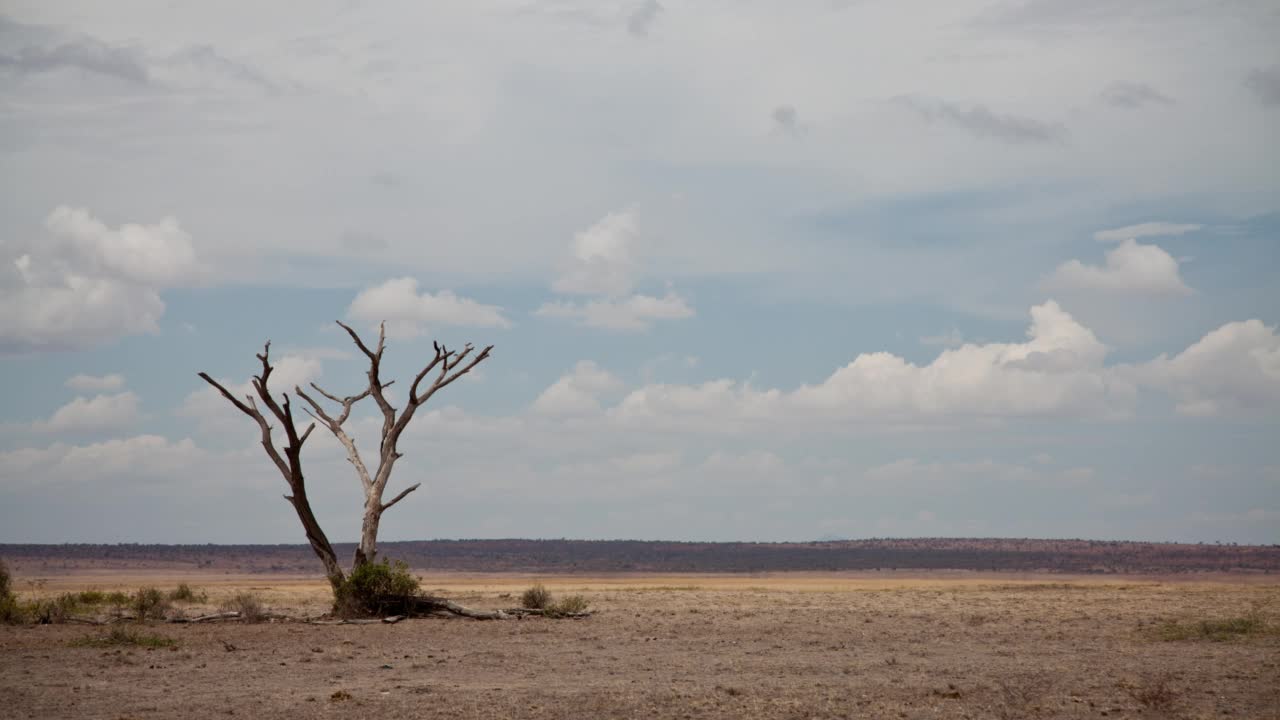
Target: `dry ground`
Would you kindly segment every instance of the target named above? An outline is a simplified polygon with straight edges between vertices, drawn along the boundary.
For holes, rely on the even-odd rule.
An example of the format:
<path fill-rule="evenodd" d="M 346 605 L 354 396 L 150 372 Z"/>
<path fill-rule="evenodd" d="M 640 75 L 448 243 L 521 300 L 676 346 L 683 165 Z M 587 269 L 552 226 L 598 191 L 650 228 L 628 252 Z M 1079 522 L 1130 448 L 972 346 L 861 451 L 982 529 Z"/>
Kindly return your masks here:
<path fill-rule="evenodd" d="M 582 593 L 598 612 L 591 619 L 488 622 L 437 618 L 374 626 L 321 626 L 290 623 L 146 626 L 141 632 L 176 639 L 174 648 L 75 646 L 106 630 L 77 625 L 0 627 L 0 716 L 18 718 L 451 718 L 1280 718 L 1280 635 L 1270 630 L 1219 642 L 1200 637 L 1162 641 L 1153 634 L 1162 623 L 1236 618 L 1263 609 L 1274 629 L 1280 619 L 1280 585 L 1267 582 L 1193 582 L 1153 579 L 1022 578 L 939 574 L 915 578 L 835 574 L 780 574 L 764 576 L 630 576 L 537 578 L 558 593 Z M 59 576 L 27 593 L 189 582 L 209 592 L 209 607 L 231 593 L 252 588 L 274 609 L 302 615 L 324 609 L 326 590 L 312 579 L 263 575 Z M 429 575 L 423 585 L 477 607 L 512 607 L 533 578 L 510 575 Z"/>

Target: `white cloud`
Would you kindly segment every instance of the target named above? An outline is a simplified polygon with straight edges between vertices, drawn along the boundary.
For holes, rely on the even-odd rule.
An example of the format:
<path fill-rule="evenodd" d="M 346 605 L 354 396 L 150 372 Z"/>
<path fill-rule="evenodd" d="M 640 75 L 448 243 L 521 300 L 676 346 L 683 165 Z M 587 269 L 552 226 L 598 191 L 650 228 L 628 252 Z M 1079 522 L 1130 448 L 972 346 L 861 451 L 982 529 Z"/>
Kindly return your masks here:
<path fill-rule="evenodd" d="M 615 376 L 601 368 L 592 361 L 580 361 L 571 372 L 563 376 L 541 393 L 532 406 L 535 412 L 554 415 L 571 415 L 595 412 L 600 410 L 600 400 L 602 396 L 620 391 L 624 384 Z"/>
<path fill-rule="evenodd" d="M 433 293 L 426 291 L 418 293 L 418 280 L 408 277 L 389 280 L 361 291 L 352 302 L 347 311 L 349 317 L 372 324 L 386 321 L 389 333 L 405 337 L 414 337 L 430 327 L 451 326 L 490 327 L 508 328 L 512 324 L 503 316 L 501 307 L 482 304 L 472 299 L 461 297 L 448 290 Z"/>
<path fill-rule="evenodd" d="M 561 294 L 598 296 L 586 301 L 551 301 L 544 303 L 533 313 L 538 316 L 573 319 L 588 327 L 623 331 L 645 330 L 651 327 L 654 321 L 694 317 L 694 310 L 681 295 L 670 289 L 662 297 L 633 292 L 639 267 L 634 247 L 640 237 L 634 211 L 628 210 L 609 213 L 594 225 L 575 236 L 571 255 L 561 273 L 552 284 L 553 291 Z"/>
<path fill-rule="evenodd" d="M 1153 295 L 1188 295 L 1195 292 L 1186 285 L 1179 273 L 1179 261 L 1158 246 L 1140 244 L 1132 239 L 1126 239 L 1118 246 L 1106 252 L 1104 265 L 1088 265 L 1074 259 L 1060 265 L 1044 282 L 1044 288 L 1052 290 L 1081 290 Z"/>
<path fill-rule="evenodd" d="M 651 385 L 635 389 L 612 412 L 619 421 L 664 424 L 694 423 L 705 427 L 731 429 L 743 422 L 819 424 L 835 419 L 890 421 L 908 423 L 942 421 L 959 417 L 1006 417 L 1115 416 L 1127 413 L 1136 397 L 1132 384 L 1102 367 L 1107 348 L 1052 300 L 1031 309 L 1032 322 L 1026 343 L 968 344 L 944 351 L 928 365 L 918 366 L 887 352 L 864 353 L 817 385 L 804 385 L 792 391 L 763 390 L 725 379 L 694 386 Z"/>
<path fill-rule="evenodd" d="M 1102 242 L 1118 242 L 1145 237 L 1178 236 L 1199 230 L 1204 226 L 1196 224 L 1179 224 L 1167 222 L 1146 222 L 1138 224 L 1095 232 L 1093 236 L 1095 240 Z"/>
<path fill-rule="evenodd" d="M 95 376 L 84 374 L 78 374 L 68 379 L 64 384 L 67 388 L 84 392 L 100 392 L 118 390 L 124 386 L 124 377 L 119 374 L 109 374 L 101 376 Z"/>
<path fill-rule="evenodd" d="M 166 478 L 179 479 L 208 457 L 190 438 L 174 441 L 158 435 L 140 435 L 84 445 L 57 443 L 46 448 L 25 448 L 0 452 L 0 478 L 15 479 L 37 477 L 39 482 L 97 482 L 109 477 L 136 478 Z"/>
<path fill-rule="evenodd" d="M 1128 370 L 1136 382 L 1168 392 L 1176 401 L 1179 414 L 1202 416 L 1239 412 L 1274 411 L 1280 407 L 1280 339 L 1274 326 L 1266 326 L 1257 318 L 1245 321 L 1228 323 L 1208 333 L 1200 340 L 1172 358 L 1164 355 Z"/>
<path fill-rule="evenodd" d="M 158 322 L 166 309 L 158 291 L 194 279 L 198 269 L 190 238 L 172 217 L 150 226 L 127 224 L 113 230 L 85 210 L 59 206 L 47 219 L 48 241 L 0 245 L 0 258 L 8 258 L 0 272 L 0 298 L 6 310 L 0 317 L 0 351 L 22 352 L 82 348 L 128 335 L 159 332 Z"/>
<path fill-rule="evenodd" d="M 664 297 L 636 294 L 620 299 L 609 298 L 589 301 L 584 303 L 557 301 L 545 303 L 534 312 L 537 316 L 570 318 L 575 319 L 585 326 L 613 330 L 646 330 L 657 320 L 692 318 L 694 311 L 682 297 L 670 290 Z"/>
<path fill-rule="evenodd" d="M 614 297 L 625 295 L 631 291 L 638 268 L 633 247 L 640 237 L 635 213 L 628 210 L 609 213 L 597 223 L 575 235 L 571 255 L 559 277 L 553 282 L 552 290 L 562 294 L 600 295 Z"/>
<path fill-rule="evenodd" d="M 34 424 L 37 430 L 56 433 L 100 431 L 126 427 L 134 423 L 138 416 L 138 397 L 131 391 L 110 395 L 97 395 L 92 398 L 78 397 L 56 410 L 49 420 Z"/>
<path fill-rule="evenodd" d="M 90 214 L 87 209 L 59 206 L 47 217 L 46 226 L 52 235 L 69 243 L 77 260 L 88 263 L 92 272 L 140 285 L 159 288 L 180 284 L 192 278 L 197 269 L 196 257 L 190 235 L 183 231 L 175 218 L 168 217 L 153 225 L 125 224 L 114 230 Z"/>

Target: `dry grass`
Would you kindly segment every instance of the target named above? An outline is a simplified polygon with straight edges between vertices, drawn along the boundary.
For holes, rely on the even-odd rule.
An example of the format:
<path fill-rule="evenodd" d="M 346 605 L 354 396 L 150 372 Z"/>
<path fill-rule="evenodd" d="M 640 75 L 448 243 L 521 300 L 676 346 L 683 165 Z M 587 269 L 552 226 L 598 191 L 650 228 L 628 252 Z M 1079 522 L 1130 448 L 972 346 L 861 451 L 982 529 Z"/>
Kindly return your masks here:
<path fill-rule="evenodd" d="M 429 618 L 390 625 L 322 626 L 281 623 L 192 625 L 173 632 L 183 643 L 168 653 L 144 653 L 127 644 L 92 653 L 66 647 L 85 633 L 75 626 L 0 628 L 0 693 L 19 717 L 222 717 L 317 718 L 335 703 L 350 717 L 559 720 L 565 718 L 1004 718 L 1037 719 L 1105 717 L 1268 717 L 1275 707 L 1280 634 L 1249 634 L 1234 642 L 1160 642 L 1148 634 L 1154 618 L 1183 618 L 1182 623 L 1245 617 L 1280 596 L 1278 585 L 1137 581 L 1132 578 L 1029 580 L 923 578 L 898 582 L 816 574 L 796 577 L 598 577 L 505 575 L 427 575 L 426 588 L 479 608 L 510 607 L 534 581 L 563 600 L 579 594 L 596 614 L 570 622 L 531 618 L 501 623 Z M 328 607 L 324 582 L 254 576 L 237 587 L 212 576 L 197 580 L 215 604 L 248 592 L 295 616 Z"/>

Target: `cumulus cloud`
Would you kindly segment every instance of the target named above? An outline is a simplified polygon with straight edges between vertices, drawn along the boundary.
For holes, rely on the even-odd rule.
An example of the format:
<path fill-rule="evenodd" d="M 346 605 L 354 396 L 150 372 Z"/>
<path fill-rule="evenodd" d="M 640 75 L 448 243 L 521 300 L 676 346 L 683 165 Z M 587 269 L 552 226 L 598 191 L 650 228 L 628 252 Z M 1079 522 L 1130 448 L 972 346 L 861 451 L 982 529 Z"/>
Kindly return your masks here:
<path fill-rule="evenodd" d="M 570 256 L 561 273 L 552 284 L 553 291 L 564 294 L 623 296 L 632 290 L 638 265 L 634 255 L 634 246 L 640 237 L 635 214 L 629 210 L 609 213 L 593 225 L 575 235 Z"/>
<path fill-rule="evenodd" d="M 352 302 L 347 311 L 348 317 L 372 324 L 386 321 L 389 333 L 405 337 L 415 337 L 431 327 L 456 326 L 509 328 L 512 324 L 502 315 L 502 308 L 459 296 L 447 289 L 434 293 L 427 291 L 419 292 L 417 279 L 404 277 L 386 281 L 379 285 L 362 290 Z"/>
<path fill-rule="evenodd" d="M 131 390 L 122 393 L 107 395 L 98 395 L 91 398 L 78 397 L 55 411 L 48 421 L 37 422 L 34 428 L 40 431 L 53 433 L 74 432 L 94 432 L 114 429 L 131 425 L 138 419 L 138 397 Z"/>
<path fill-rule="evenodd" d="M 68 379 L 64 384 L 69 389 L 85 392 L 101 392 L 117 390 L 123 387 L 125 380 L 121 374 L 111 374 L 100 376 L 95 376 L 84 374 L 78 374 Z"/>
<path fill-rule="evenodd" d="M 696 385 L 650 385 L 632 391 L 610 412 L 618 421 L 677 425 L 684 423 L 729 430 L 751 422 L 824 423 L 834 419 L 887 421 L 907 423 L 943 421 L 961 417 L 1112 417 L 1127 414 L 1136 396 L 1133 384 L 1102 367 L 1108 349 L 1053 300 L 1031 308 L 1032 321 L 1026 343 L 967 344 L 943 352 L 929 364 L 920 367 L 888 352 L 863 353 L 819 384 L 802 386 L 792 391 L 755 389 L 749 384 L 723 379 Z"/>
<path fill-rule="evenodd" d="M 614 330 L 644 330 L 650 328 L 654 321 L 690 318 L 695 312 L 682 297 L 672 291 L 661 297 L 637 294 L 622 298 L 607 298 L 580 303 L 576 302 L 556 301 L 545 303 L 536 310 L 535 314 L 540 316 L 578 319 L 584 326 Z"/>
<path fill-rule="evenodd" d="M 951 125 L 964 130 L 977 137 L 1017 144 L 1031 144 L 1056 143 L 1065 140 L 1067 132 L 1064 127 L 1021 116 L 995 113 L 982 104 L 966 106 L 941 100 L 916 97 L 903 97 L 896 101 L 911 109 L 930 122 Z"/>
<path fill-rule="evenodd" d="M 1100 242 L 1118 242 L 1146 237 L 1178 236 L 1200 230 L 1204 226 L 1197 224 L 1185 224 L 1158 221 L 1143 223 L 1098 231 L 1093 234 L 1094 239 Z"/>
<path fill-rule="evenodd" d="M 1086 264 L 1074 259 L 1061 264 L 1044 282 L 1044 287 L 1051 290 L 1081 290 L 1153 295 L 1189 295 L 1193 293 L 1180 276 L 1179 261 L 1158 246 L 1140 244 L 1129 238 L 1105 254 L 1105 263 L 1100 266 Z"/>
<path fill-rule="evenodd" d="M 1274 326 L 1266 326 L 1257 318 L 1245 321 L 1228 323 L 1208 333 L 1199 341 L 1171 358 L 1164 355 L 1129 370 L 1131 376 L 1138 383 L 1168 392 L 1176 401 L 1176 412 L 1186 415 L 1204 416 L 1280 409 L 1280 339 Z"/>
<path fill-rule="evenodd" d="M 1110 85 L 1102 91 L 1101 98 L 1104 103 L 1113 107 L 1124 109 L 1135 109 L 1150 105 L 1173 105 L 1174 100 L 1149 85 L 1143 83 L 1123 82 L 1117 82 Z"/>
<path fill-rule="evenodd" d="M 598 296 L 587 301 L 548 301 L 533 313 L 538 316 L 573 319 L 585 326 L 613 330 L 646 330 L 654 321 L 690 318 L 695 312 L 684 298 L 670 288 L 663 297 L 633 292 L 639 267 L 634 248 L 640 237 L 635 212 L 629 210 L 608 213 L 604 218 L 575 236 L 570 255 L 561 272 L 551 285 L 554 292 L 561 294 Z"/>
<path fill-rule="evenodd" d="M 0 246 L 0 256 L 7 260 L 0 269 L 0 297 L 7 311 L 0 315 L 0 351 L 19 352 L 81 348 L 134 334 L 157 332 L 165 307 L 159 294 L 162 289 L 192 281 L 199 271 L 191 238 L 172 217 L 151 225 L 126 224 L 113 229 L 83 209 L 60 206 L 49 215 L 45 224 L 48 240 Z"/>
<path fill-rule="evenodd" d="M 601 397 L 621 391 L 623 383 L 615 376 L 591 361 L 580 361 L 571 372 L 563 376 L 541 393 L 531 407 L 536 413 L 555 415 L 568 415 L 590 413 L 601 409 Z"/>

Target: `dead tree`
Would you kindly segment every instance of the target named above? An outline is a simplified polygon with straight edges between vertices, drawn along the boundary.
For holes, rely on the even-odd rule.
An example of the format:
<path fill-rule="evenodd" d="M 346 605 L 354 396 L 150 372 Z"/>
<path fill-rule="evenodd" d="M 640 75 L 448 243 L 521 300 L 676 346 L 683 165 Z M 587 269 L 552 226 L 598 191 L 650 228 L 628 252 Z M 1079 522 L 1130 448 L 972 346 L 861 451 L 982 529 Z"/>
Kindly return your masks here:
<path fill-rule="evenodd" d="M 269 359 L 270 341 L 257 356 L 262 366 L 262 374 L 253 376 L 252 385 L 257 397 L 284 431 L 287 444 L 282 448 L 276 448 L 271 421 L 260 410 L 253 394 L 246 395 L 243 402 L 205 372 L 198 374 L 238 409 L 256 421 L 261 429 L 261 444 L 288 484 L 291 493 L 284 497 L 294 507 L 312 548 L 324 565 L 327 578 L 336 593 L 345 582 L 345 574 L 328 539 L 309 505 L 301 462 L 301 449 L 318 422 L 330 430 L 347 451 L 348 460 L 355 468 L 365 494 L 361 536 L 352 564 L 352 571 L 374 560 L 377 550 L 377 536 L 382 514 L 419 487 L 420 483 L 408 487 L 386 502 L 382 499 L 395 464 L 403 455 L 398 448 L 398 441 L 419 407 L 425 404 L 436 392 L 452 383 L 490 356 L 492 345 L 473 355 L 473 345 L 467 344 L 462 351 L 451 351 L 438 343 L 433 343 L 435 356 L 414 378 L 405 407 L 397 412 L 384 393 L 395 381 L 382 381 L 380 367 L 385 345 L 385 324 L 380 326 L 377 347 L 371 350 L 352 328 L 339 322 L 369 361 L 368 384 L 361 393 L 340 398 L 312 383 L 314 391 L 341 407 L 335 417 L 298 386 L 293 390 L 311 406 L 303 409 L 315 419 L 301 434 L 297 431 L 287 391 L 281 394 L 278 402 L 269 389 L 269 381 L 273 368 Z M 383 417 L 378 463 L 372 474 L 359 453 L 355 440 L 344 427 L 356 403 L 368 397 L 373 398 Z"/>
<path fill-rule="evenodd" d="M 383 382 L 380 375 L 380 366 L 385 346 L 385 323 L 380 325 L 377 345 L 372 351 L 349 325 L 338 322 L 369 361 L 366 386 L 360 393 L 340 398 L 310 382 L 311 389 L 342 408 L 336 417 L 328 413 L 319 402 L 295 385 L 295 393 L 309 404 L 308 414 L 330 430 L 345 449 L 360 481 L 365 497 L 360 539 L 353 561 L 353 569 L 374 560 L 377 552 L 377 535 L 383 513 L 420 487 L 420 483 L 407 487 L 385 503 L 382 499 L 396 462 L 403 456 L 398 447 L 398 441 L 418 409 L 436 393 L 470 371 L 489 356 L 493 346 L 488 346 L 473 356 L 473 346 L 469 343 L 460 351 L 450 351 L 438 343 L 433 343 L 435 357 L 414 377 L 404 409 L 397 412 L 383 393 L 394 381 Z M 367 397 L 373 398 L 383 418 L 377 467 L 371 474 L 358 449 L 354 438 L 349 435 L 344 427 L 354 405 Z M 429 374 L 433 376 L 427 385 L 422 384 Z"/>

